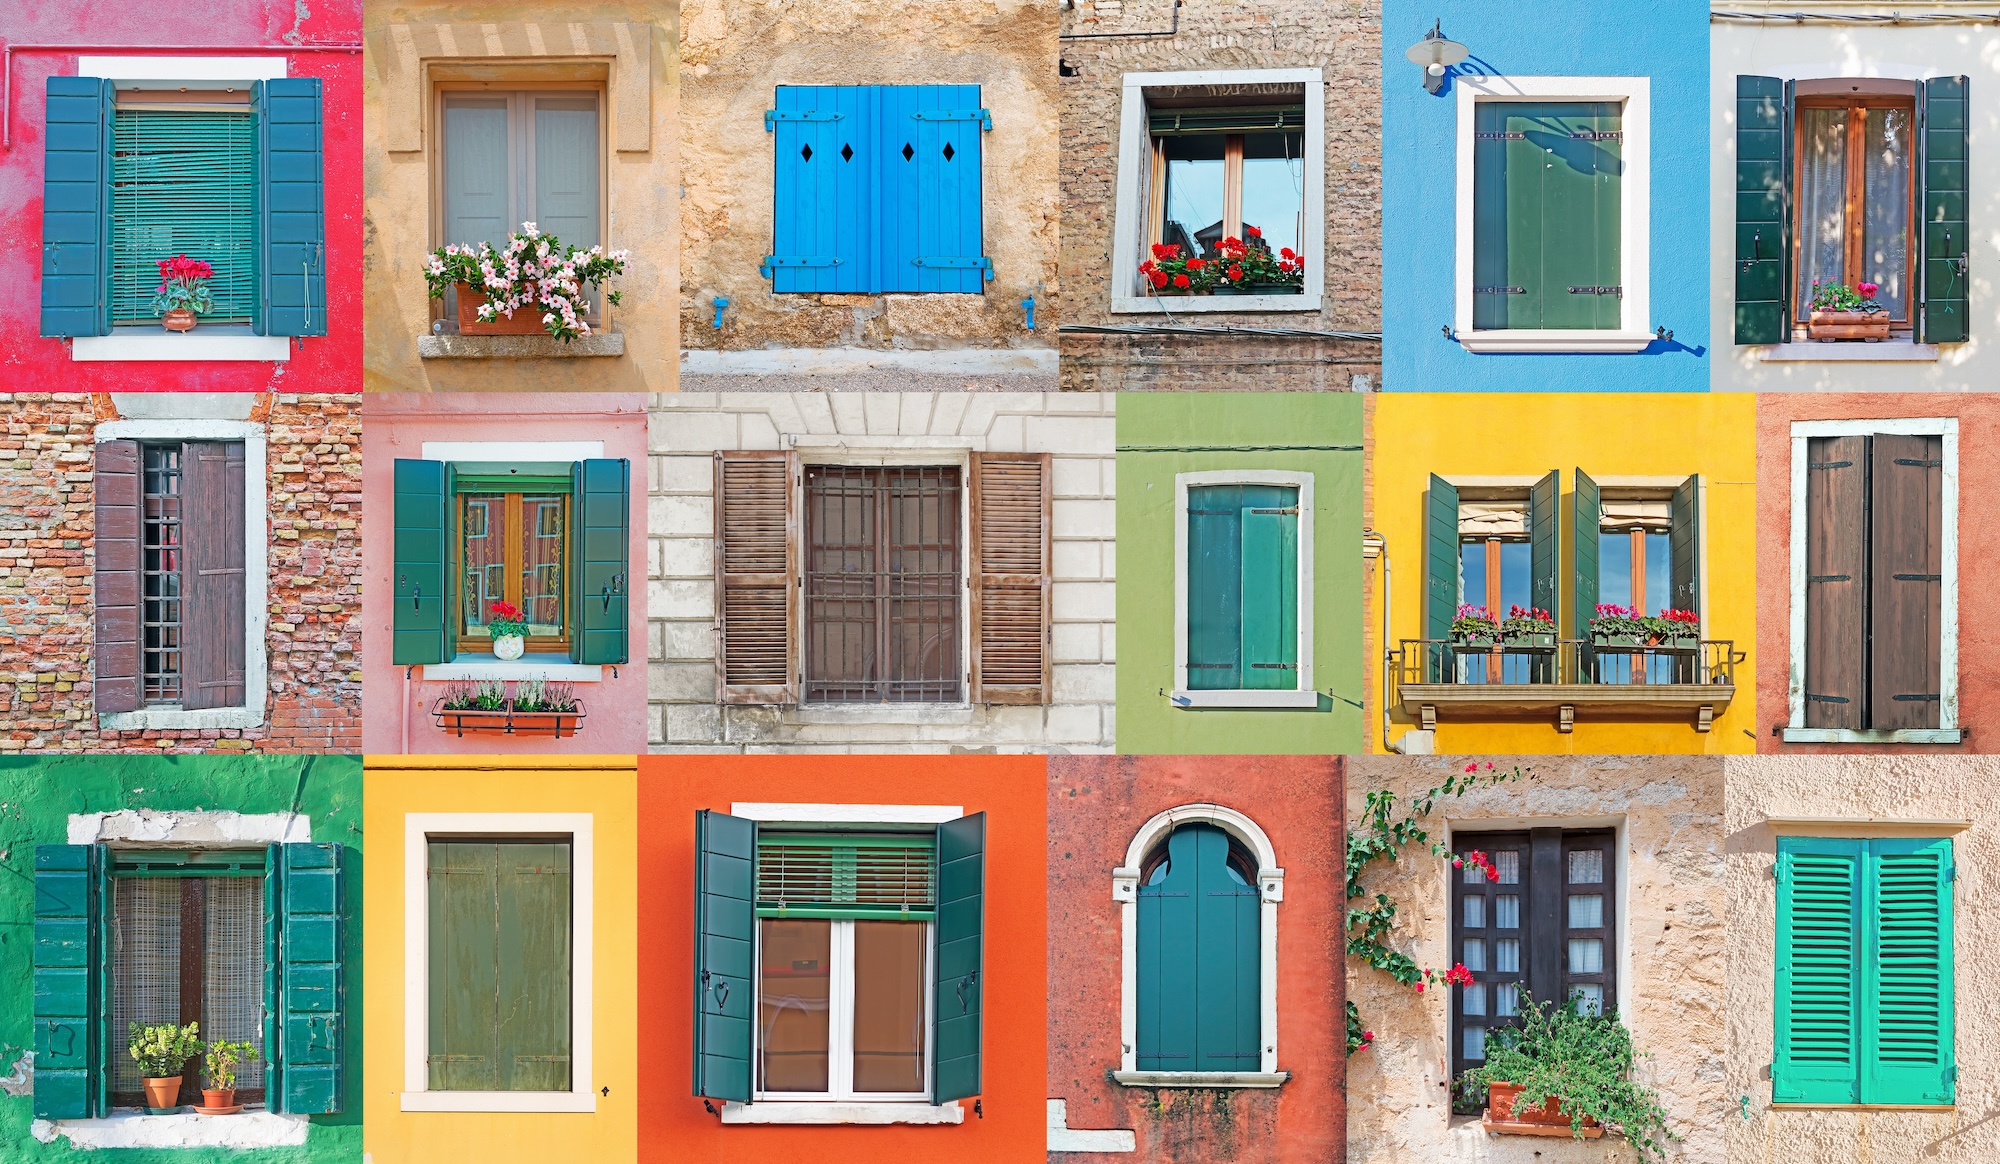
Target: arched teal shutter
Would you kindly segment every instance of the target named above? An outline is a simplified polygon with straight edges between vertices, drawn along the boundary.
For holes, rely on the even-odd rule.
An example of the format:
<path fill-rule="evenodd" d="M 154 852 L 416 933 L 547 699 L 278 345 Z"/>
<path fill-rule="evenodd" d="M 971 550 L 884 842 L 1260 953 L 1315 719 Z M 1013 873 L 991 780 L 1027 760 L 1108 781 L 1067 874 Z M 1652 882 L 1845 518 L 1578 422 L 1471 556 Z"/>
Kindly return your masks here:
<path fill-rule="evenodd" d="M 1790 141 L 1791 112 L 1786 83 L 1775 77 L 1736 76 L 1736 233 L 1734 253 L 1734 342 L 1741 344 L 1773 344 L 1785 342 L 1791 333 L 1788 317 L 1790 236 L 1789 217 L 1791 169 L 1787 162 Z"/>
<path fill-rule="evenodd" d="M 693 1040 L 693 1092 L 694 1096 L 750 1103 L 755 930 L 753 887 L 757 831 L 756 822 L 710 810 L 696 812 L 695 941 Z"/>
<path fill-rule="evenodd" d="M 46 81 L 40 335 L 45 336 L 96 336 L 110 331 L 109 301 L 114 89 L 111 80 L 77 76 L 49 76 Z"/>
<path fill-rule="evenodd" d="M 268 846 L 266 861 L 266 952 L 265 1055 L 270 1064 L 266 1087 L 270 1109 L 297 1114 L 330 1114 L 342 1111 L 345 1091 L 345 1004 L 343 846 L 336 843 L 288 843 Z"/>
<path fill-rule="evenodd" d="M 38 845 L 35 853 L 33 957 L 34 1116 L 39 1119 L 82 1119 L 109 1115 L 108 1019 L 108 874 L 102 845 Z"/>
<path fill-rule="evenodd" d="M 449 611 L 448 562 L 450 471 L 447 462 L 398 458 L 394 465 L 394 557 L 392 662 L 399 665 L 444 663 L 455 654 L 447 631 Z"/>
<path fill-rule="evenodd" d="M 1169 837 L 1167 874 L 1138 890 L 1137 1041 L 1134 1064 L 1141 1071 L 1257 1071 L 1260 1066 L 1260 900 L 1257 888 L 1230 867 L 1228 834 L 1214 825 L 1196 823 L 1179 826 Z"/>
<path fill-rule="evenodd" d="M 1929 343 L 1962 342 L 1969 338 L 1968 204 L 1968 77 L 1935 77 L 1922 82 L 1920 119 L 1922 207 L 1922 303 L 1918 340 Z"/>
<path fill-rule="evenodd" d="M 979 1094 L 982 1088 L 983 941 L 986 814 L 981 812 L 936 825 L 937 913 L 934 931 L 934 1007 L 932 1021 L 933 1103 L 941 1104 Z"/>
<path fill-rule="evenodd" d="M 633 586 L 629 550 L 629 461 L 622 459 L 589 459 L 575 463 L 572 472 L 573 505 L 576 517 L 572 525 L 574 576 L 578 579 L 571 596 L 575 607 L 574 658 L 580 663 L 623 664 L 628 661 L 628 605 Z"/>
<path fill-rule="evenodd" d="M 259 334 L 318 337 L 327 334 L 322 83 L 319 78 L 278 78 L 255 83 L 252 100 L 258 110 L 260 263 Z"/>

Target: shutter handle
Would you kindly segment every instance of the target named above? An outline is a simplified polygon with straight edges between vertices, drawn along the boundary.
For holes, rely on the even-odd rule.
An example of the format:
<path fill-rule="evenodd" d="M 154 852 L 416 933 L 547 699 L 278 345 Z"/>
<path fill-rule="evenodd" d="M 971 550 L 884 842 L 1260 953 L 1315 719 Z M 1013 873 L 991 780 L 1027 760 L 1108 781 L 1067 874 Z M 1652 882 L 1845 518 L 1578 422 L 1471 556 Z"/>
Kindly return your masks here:
<path fill-rule="evenodd" d="M 962 1014 L 969 1013 L 969 1006 L 968 991 L 971 986 L 977 983 L 978 977 L 978 971 L 976 970 L 958 980 L 956 991 Z"/>
<path fill-rule="evenodd" d="M 614 574 L 608 585 L 603 588 L 602 593 L 604 611 L 608 613 L 609 603 L 609 598 L 615 594 L 623 594 L 624 573 Z"/>
<path fill-rule="evenodd" d="M 421 611 L 421 586 L 419 584 L 413 588 L 414 610 Z M 399 576 L 399 583 L 405 586 L 409 585 L 407 574 Z"/>
<path fill-rule="evenodd" d="M 727 979 L 717 979 L 712 990 L 715 997 L 718 1011 L 726 1007 L 726 1002 L 729 991 Z"/>
<path fill-rule="evenodd" d="M 1752 252 L 1750 257 L 1740 261 L 1741 269 L 1747 271 L 1761 258 L 1761 230 L 1755 230 L 1753 234 Z"/>

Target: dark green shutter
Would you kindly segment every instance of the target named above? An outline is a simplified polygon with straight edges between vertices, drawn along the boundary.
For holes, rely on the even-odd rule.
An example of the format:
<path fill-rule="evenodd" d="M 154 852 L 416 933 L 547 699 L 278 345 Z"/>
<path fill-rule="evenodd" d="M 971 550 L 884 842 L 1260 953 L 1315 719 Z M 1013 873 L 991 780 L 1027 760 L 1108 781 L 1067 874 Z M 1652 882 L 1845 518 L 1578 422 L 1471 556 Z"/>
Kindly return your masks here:
<path fill-rule="evenodd" d="M 327 332 L 322 83 L 318 77 L 270 79 L 254 83 L 252 97 L 259 114 L 259 237 L 260 243 L 258 332 L 265 335 L 324 336 Z"/>
<path fill-rule="evenodd" d="M 1559 517 L 1560 486 L 1558 471 L 1552 470 L 1530 490 L 1529 500 L 1529 534 L 1531 546 L 1531 604 L 1555 617 L 1559 600 Z M 1496 616 L 1505 617 L 1506 612 L 1496 611 Z"/>
<path fill-rule="evenodd" d="M 1292 504 L 1250 505 L 1242 509 L 1242 687 L 1258 690 L 1295 690 L 1299 687 L 1298 632 L 1298 532 L 1297 493 L 1293 490 L 1256 490 L 1287 494 Z"/>
<path fill-rule="evenodd" d="M 630 503 L 629 490 L 629 462 L 622 459 L 587 459 L 572 466 L 572 486 L 575 517 L 572 527 L 574 629 L 572 658 L 579 663 L 622 664 L 628 662 L 628 604 L 632 586 L 628 541 Z"/>
<path fill-rule="evenodd" d="M 343 1108 L 345 1063 L 344 1048 L 345 1004 L 343 846 L 336 843 L 287 843 L 268 846 L 266 861 L 266 945 L 265 1053 L 270 1065 L 267 1080 L 267 1102 L 272 1110 L 311 1115 L 339 1113 Z"/>
<path fill-rule="evenodd" d="M 1969 338 L 1968 272 L 1968 77 L 1935 77 L 1922 82 L 1920 125 L 1923 226 L 1921 284 L 1922 306 L 1917 340 L 1928 343 L 1963 342 Z"/>
<path fill-rule="evenodd" d="M 1241 486 L 1201 486 L 1188 489 L 1187 687 L 1192 690 L 1236 690 L 1245 687 L 1242 661 L 1244 580 Z"/>
<path fill-rule="evenodd" d="M 109 965 L 105 857 L 102 845 L 38 845 L 35 852 L 33 956 L 34 1032 L 33 1113 L 37 1119 L 81 1119 L 109 1115 L 106 974 Z"/>
<path fill-rule="evenodd" d="M 1616 102 L 1492 101 L 1475 104 L 1474 328 L 1616 329 L 1622 318 L 1621 244 L 1622 108 Z"/>
<path fill-rule="evenodd" d="M 110 80 L 77 76 L 51 76 L 46 79 L 46 104 L 40 334 L 44 336 L 92 336 L 108 334 L 111 239 L 111 170 L 113 155 L 114 86 Z"/>
<path fill-rule="evenodd" d="M 392 662 L 399 665 L 444 663 L 452 657 L 447 579 L 449 554 L 448 538 L 449 468 L 446 462 L 414 459 L 396 459 L 394 466 L 394 587 Z"/>
<path fill-rule="evenodd" d="M 1701 477 L 1697 474 L 1686 479 L 1672 494 L 1670 509 L 1669 547 L 1671 588 L 1670 602 L 1675 609 L 1698 612 L 1700 608 L 1700 511 Z"/>
<path fill-rule="evenodd" d="M 699 810 L 696 815 L 693 1095 L 748 1104 L 751 1099 L 753 968 L 756 926 L 753 891 L 757 828 L 753 821 L 710 810 Z"/>
<path fill-rule="evenodd" d="M 1586 641 L 1590 636 L 1590 620 L 1594 616 L 1599 594 L 1599 532 L 1602 521 L 1600 493 L 1597 484 L 1578 467 L 1574 472 L 1574 488 L 1570 527 L 1572 576 L 1572 637 Z"/>
<path fill-rule="evenodd" d="M 1954 1102 L 1955 1079 L 1953 1003 L 1952 846 L 1950 839 L 1877 838 L 1869 841 L 1865 874 L 1864 957 L 1861 978 L 1861 1102 L 1872 1104 L 1949 1104 Z"/>
<path fill-rule="evenodd" d="M 1456 488 L 1437 475 L 1431 474 L 1426 500 L 1426 576 L 1424 638 L 1431 640 L 1448 640 L 1459 602 L 1459 502 Z"/>
<path fill-rule="evenodd" d="M 1780 1103 L 1852 1104 L 1860 1102 L 1863 881 L 1862 868 L 1867 842 L 1857 839 L 1778 837 L 1776 859 L 1777 894 L 1774 1056 L 1772 1066 L 1772 1102 Z"/>
<path fill-rule="evenodd" d="M 1773 344 L 1785 342 L 1791 333 L 1787 314 L 1790 237 L 1788 216 L 1791 170 L 1786 161 L 1791 133 L 1791 110 L 1785 82 L 1773 77 L 1739 75 L 1736 79 L 1736 205 L 1734 342 L 1741 344 Z"/>
<path fill-rule="evenodd" d="M 981 1093 L 981 1023 L 982 1005 L 984 865 L 986 815 L 982 812 L 937 825 L 938 897 L 934 960 L 935 978 L 932 1026 L 933 1103 L 941 1104 Z"/>
<path fill-rule="evenodd" d="M 1137 1024 L 1136 1067 L 1146 1071 L 1256 1071 L 1261 1067 L 1261 983 L 1260 900 L 1257 888 L 1231 872 L 1228 835 L 1213 824 L 1190 824 L 1169 835 L 1167 876 L 1138 889 Z"/>

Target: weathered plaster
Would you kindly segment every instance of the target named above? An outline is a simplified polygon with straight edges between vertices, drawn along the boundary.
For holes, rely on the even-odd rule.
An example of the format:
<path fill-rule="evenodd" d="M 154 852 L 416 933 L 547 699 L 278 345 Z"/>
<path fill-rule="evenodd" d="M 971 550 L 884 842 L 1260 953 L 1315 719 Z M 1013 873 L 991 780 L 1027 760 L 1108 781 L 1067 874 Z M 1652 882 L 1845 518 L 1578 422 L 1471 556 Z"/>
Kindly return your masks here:
<path fill-rule="evenodd" d="M 145 844 L 252 844 L 297 843 L 311 841 L 310 817 L 294 813 L 243 814 L 232 810 L 157 811 L 149 809 L 125 809 L 110 813 L 74 814 L 68 819 L 68 844 L 120 843 Z"/>
<path fill-rule="evenodd" d="M 222 1118 L 186 1113 L 161 1117 L 126 1111 L 107 1118 L 76 1121 L 34 1120 L 32 1135 L 44 1145 L 63 1139 L 82 1150 L 150 1148 L 172 1149 L 209 1148 L 237 1150 L 305 1145 L 311 1117 L 257 1110 Z"/>

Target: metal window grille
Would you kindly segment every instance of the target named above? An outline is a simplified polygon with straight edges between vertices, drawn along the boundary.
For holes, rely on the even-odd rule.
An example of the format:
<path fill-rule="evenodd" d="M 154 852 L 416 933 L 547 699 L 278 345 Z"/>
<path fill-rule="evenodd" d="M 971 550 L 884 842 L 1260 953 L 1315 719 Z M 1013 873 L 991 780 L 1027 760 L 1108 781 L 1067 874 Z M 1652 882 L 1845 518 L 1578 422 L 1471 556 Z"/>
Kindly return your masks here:
<path fill-rule="evenodd" d="M 962 698 L 960 623 L 963 590 L 961 540 L 961 472 L 954 466 L 875 467 L 814 465 L 806 468 L 806 555 L 804 579 L 806 619 L 805 698 L 810 701 L 952 702 Z"/>
<path fill-rule="evenodd" d="M 182 586 L 181 491 L 181 448 L 177 445 L 144 446 L 143 453 L 143 694 L 146 704 L 173 704 L 181 700 L 183 590 Z"/>
<path fill-rule="evenodd" d="M 210 263 L 214 273 L 208 284 L 216 305 L 204 322 L 248 322 L 254 310 L 256 231 L 256 139 L 254 118 L 246 106 L 242 112 L 132 109 L 120 107 L 114 114 L 111 310 L 113 322 L 155 321 L 151 303 L 159 282 L 157 262 L 183 254 Z"/>

